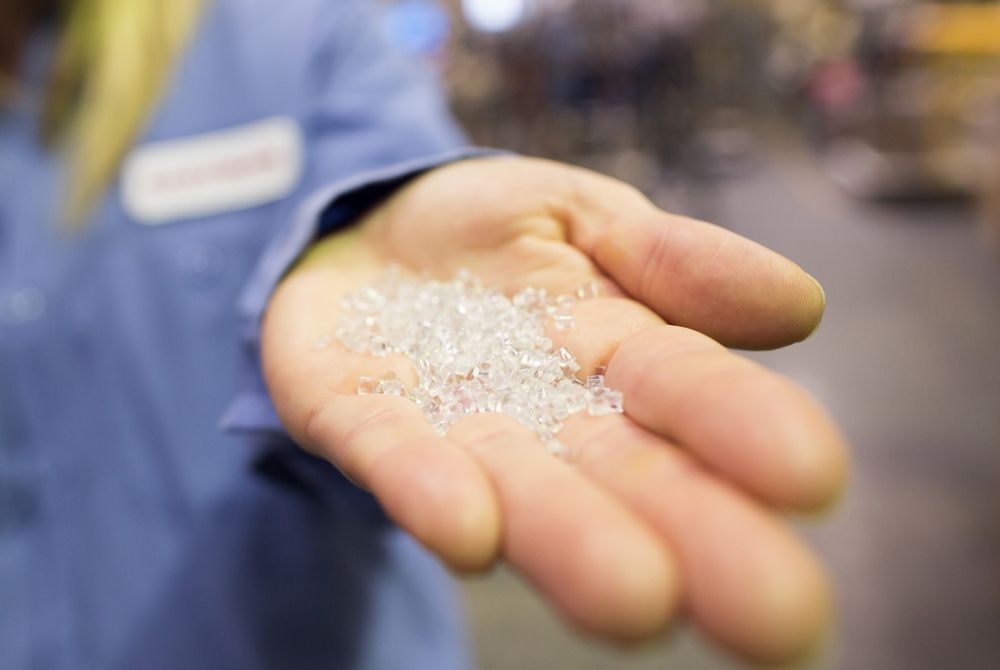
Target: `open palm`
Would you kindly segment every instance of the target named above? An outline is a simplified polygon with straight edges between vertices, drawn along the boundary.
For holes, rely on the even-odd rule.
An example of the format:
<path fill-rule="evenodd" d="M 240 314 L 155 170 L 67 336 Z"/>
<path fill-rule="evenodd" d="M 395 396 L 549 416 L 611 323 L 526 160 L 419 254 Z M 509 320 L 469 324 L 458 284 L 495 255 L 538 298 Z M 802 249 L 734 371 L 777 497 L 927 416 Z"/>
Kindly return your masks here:
<path fill-rule="evenodd" d="M 771 348 L 804 339 L 819 324 L 824 304 L 820 287 L 796 265 L 751 242 L 709 224 L 664 214 L 625 184 L 583 170 L 529 158 L 489 158 L 455 163 L 417 178 L 350 230 L 319 242 L 277 289 L 264 322 L 263 349 L 266 378 L 279 413 L 295 439 L 373 493 L 394 520 L 456 569 L 487 567 L 499 556 L 511 563 L 569 619 L 587 631 L 615 639 L 646 638 L 664 629 L 681 607 L 712 637 L 744 657 L 772 662 L 791 659 L 810 650 L 825 627 L 830 599 L 823 573 L 809 553 L 777 519 L 780 512 L 818 509 L 837 497 L 846 467 L 842 439 L 820 408 L 795 385 L 724 348 Z M 573 468 L 550 456 L 532 433 L 507 416 L 481 415 L 464 419 L 441 438 L 413 403 L 402 397 L 356 395 L 357 379 L 393 370 L 408 384 L 416 375 L 403 357 L 376 358 L 335 345 L 320 349 L 313 344 L 336 329 L 340 297 L 377 279 L 391 263 L 445 278 L 466 267 L 508 295 L 525 286 L 541 286 L 553 293 L 571 293 L 592 279 L 600 283 L 602 297 L 575 304 L 576 328 L 548 334 L 575 354 L 585 371 L 606 364 L 608 384 L 625 392 L 627 415 L 571 418 L 559 438 L 580 455 Z"/>

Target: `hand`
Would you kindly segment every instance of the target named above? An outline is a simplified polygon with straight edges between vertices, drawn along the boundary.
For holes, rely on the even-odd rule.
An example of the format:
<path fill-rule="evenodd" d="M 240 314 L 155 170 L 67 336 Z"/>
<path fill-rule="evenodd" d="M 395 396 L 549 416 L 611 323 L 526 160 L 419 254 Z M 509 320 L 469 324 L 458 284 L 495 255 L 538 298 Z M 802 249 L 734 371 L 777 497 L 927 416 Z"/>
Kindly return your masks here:
<path fill-rule="evenodd" d="M 782 512 L 817 510 L 836 498 L 845 478 L 845 447 L 835 427 L 809 397 L 789 381 L 722 347 L 770 348 L 805 339 L 817 326 L 825 304 L 821 287 L 792 262 L 716 226 L 663 213 L 627 185 L 583 170 L 535 159 L 495 158 L 459 162 L 414 180 L 352 229 L 319 242 L 277 289 L 265 319 L 262 344 L 266 378 L 280 415 L 294 438 L 375 495 L 391 518 L 457 570 L 483 569 L 501 555 L 553 602 L 568 619 L 586 631 L 621 641 L 660 633 L 682 607 L 711 637 L 750 660 L 784 662 L 810 652 L 827 625 L 830 597 L 824 574 L 812 556 L 777 519 Z M 592 279 L 600 283 L 604 297 L 575 305 L 576 328 L 549 336 L 572 351 L 586 370 L 606 364 L 608 385 L 625 392 L 627 416 L 573 417 L 559 438 L 581 454 L 575 467 L 551 457 L 533 435 L 507 416 L 481 415 L 464 419 L 441 438 L 409 399 L 356 395 L 357 379 L 393 370 L 408 384 L 416 378 L 406 360 L 356 354 L 339 345 L 318 351 L 313 343 L 336 330 L 340 297 L 378 279 L 391 263 L 445 278 L 466 267 L 508 295 L 529 284 L 568 294 Z"/>

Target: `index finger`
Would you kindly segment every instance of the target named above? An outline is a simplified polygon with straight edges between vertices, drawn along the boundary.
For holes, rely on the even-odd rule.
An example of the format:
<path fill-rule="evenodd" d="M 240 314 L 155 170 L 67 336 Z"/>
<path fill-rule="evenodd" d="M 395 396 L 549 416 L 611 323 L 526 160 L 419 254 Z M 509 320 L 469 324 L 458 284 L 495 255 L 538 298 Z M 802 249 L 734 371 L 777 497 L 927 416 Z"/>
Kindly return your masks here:
<path fill-rule="evenodd" d="M 670 323 L 700 331 L 728 346 L 745 349 L 769 349 L 803 340 L 817 328 L 825 308 L 825 296 L 819 283 L 793 262 L 758 244 L 715 225 L 663 212 L 631 187 L 593 173 L 580 171 L 579 181 L 564 215 L 572 243 L 589 255 L 595 263 L 633 297 L 648 305 Z"/>

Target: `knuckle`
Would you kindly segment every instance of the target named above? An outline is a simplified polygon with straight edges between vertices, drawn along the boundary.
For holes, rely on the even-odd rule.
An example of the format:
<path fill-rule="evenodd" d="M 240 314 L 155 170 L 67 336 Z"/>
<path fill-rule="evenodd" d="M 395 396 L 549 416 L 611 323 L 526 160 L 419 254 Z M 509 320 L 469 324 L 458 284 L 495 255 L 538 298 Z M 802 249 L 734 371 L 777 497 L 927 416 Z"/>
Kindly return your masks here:
<path fill-rule="evenodd" d="M 478 415 L 461 420 L 452 430 L 453 436 L 460 445 L 469 449 L 480 449 L 493 450 L 508 444 L 518 436 L 518 426 L 506 417 L 483 415 Z"/>

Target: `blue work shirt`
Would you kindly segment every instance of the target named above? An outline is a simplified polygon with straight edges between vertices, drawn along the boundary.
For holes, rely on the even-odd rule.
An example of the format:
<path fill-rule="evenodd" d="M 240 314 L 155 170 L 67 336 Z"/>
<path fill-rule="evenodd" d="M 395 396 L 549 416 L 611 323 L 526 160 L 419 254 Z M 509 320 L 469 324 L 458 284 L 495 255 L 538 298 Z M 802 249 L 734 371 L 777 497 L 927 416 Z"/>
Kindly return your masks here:
<path fill-rule="evenodd" d="M 372 499 L 346 482 L 333 467 L 303 454 L 282 432 L 261 380 L 256 339 L 258 322 L 274 284 L 320 231 L 345 224 L 403 179 L 468 153 L 433 80 L 394 53 L 366 0 L 217 0 L 210 2 L 152 117 L 83 233 L 68 235 L 55 224 L 60 195 L 61 159 L 37 141 L 42 89 L 55 46 L 53 35 L 39 35 L 28 50 L 22 95 L 0 111 L 0 669 L 360 668 L 445 670 L 467 666 L 467 649 L 449 578 L 435 560 L 386 520 Z M 239 155 L 240 148 L 262 141 L 267 128 L 278 129 L 278 154 Z"/>

